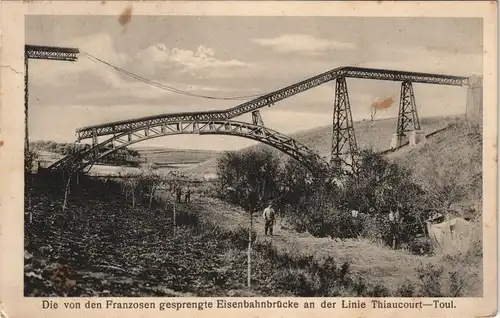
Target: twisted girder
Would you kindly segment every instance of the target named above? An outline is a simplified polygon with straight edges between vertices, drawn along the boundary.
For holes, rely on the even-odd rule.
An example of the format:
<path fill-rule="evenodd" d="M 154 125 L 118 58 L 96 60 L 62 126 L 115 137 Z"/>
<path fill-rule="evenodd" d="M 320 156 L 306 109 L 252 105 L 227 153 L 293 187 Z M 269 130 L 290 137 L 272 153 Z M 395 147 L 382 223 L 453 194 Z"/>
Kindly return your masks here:
<path fill-rule="evenodd" d="M 266 106 L 270 106 L 277 102 L 322 84 L 340 77 L 347 77 L 379 80 L 400 81 L 409 81 L 419 83 L 423 83 L 447 85 L 462 86 L 468 84 L 468 78 L 455 76 L 387 70 L 355 67 L 341 67 L 318 75 L 287 87 L 231 108 L 221 111 L 189 112 L 157 115 L 84 127 L 76 130 L 79 140 L 90 138 L 94 135 L 99 136 L 121 133 L 132 129 L 171 122 L 185 121 L 216 120 L 230 119 Z"/>
<path fill-rule="evenodd" d="M 218 134 L 238 136 L 255 140 L 269 145 L 281 151 L 295 159 L 301 162 L 312 171 L 315 172 L 326 163 L 321 157 L 294 139 L 275 131 L 265 127 L 238 121 L 226 120 L 216 120 L 200 121 L 185 121 L 157 123 L 146 128 L 135 128 L 123 133 L 116 135 L 109 139 L 98 144 L 90 149 L 63 158 L 50 166 L 50 169 L 55 170 L 63 169 L 72 172 L 80 170 L 94 163 L 101 158 L 119 149 L 141 141 L 164 136 L 182 134 Z"/>
<path fill-rule="evenodd" d="M 61 61 L 75 61 L 78 59 L 79 49 L 74 48 L 51 47 L 47 46 L 25 45 L 25 56 L 30 59 L 58 60 Z"/>

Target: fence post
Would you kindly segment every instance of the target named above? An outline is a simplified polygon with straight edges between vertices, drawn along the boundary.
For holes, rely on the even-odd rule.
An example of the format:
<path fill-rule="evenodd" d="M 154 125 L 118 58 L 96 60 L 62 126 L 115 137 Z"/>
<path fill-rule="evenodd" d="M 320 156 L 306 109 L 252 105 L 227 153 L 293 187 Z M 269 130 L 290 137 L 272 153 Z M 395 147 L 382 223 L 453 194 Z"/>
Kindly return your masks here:
<path fill-rule="evenodd" d="M 252 228 L 253 224 L 252 219 L 252 210 L 250 207 L 249 211 L 250 223 L 249 231 L 249 235 L 248 240 L 249 238 L 248 247 L 248 259 L 247 264 L 248 262 L 247 275 L 247 282 L 248 288 L 251 288 L 251 260 L 252 240 Z"/>
<path fill-rule="evenodd" d="M 176 200 L 174 200 L 173 213 L 173 234 L 175 238 L 176 235 Z"/>

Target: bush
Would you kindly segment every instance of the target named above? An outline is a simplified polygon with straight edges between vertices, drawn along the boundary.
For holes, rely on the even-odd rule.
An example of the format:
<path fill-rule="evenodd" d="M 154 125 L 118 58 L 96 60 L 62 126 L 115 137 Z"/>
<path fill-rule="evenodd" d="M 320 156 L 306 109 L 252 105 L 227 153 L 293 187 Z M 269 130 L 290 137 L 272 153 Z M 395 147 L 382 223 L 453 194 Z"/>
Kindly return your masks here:
<path fill-rule="evenodd" d="M 409 282 L 405 283 L 398 288 L 395 293 L 395 296 L 404 297 L 414 297 L 415 289 L 414 285 L 411 283 L 407 283 Z"/>
<path fill-rule="evenodd" d="M 422 283 L 421 287 L 420 294 L 429 297 L 458 297 L 463 296 L 465 290 L 464 287 L 467 283 L 466 273 L 462 272 L 458 269 L 446 270 L 444 265 L 439 265 L 429 264 L 425 266 L 421 266 L 416 270 Z"/>
<path fill-rule="evenodd" d="M 433 251 L 433 247 L 431 241 L 428 237 L 422 236 L 421 237 L 417 237 L 411 240 L 408 245 L 408 248 L 411 253 L 419 255 L 430 255 Z"/>
<path fill-rule="evenodd" d="M 267 202 L 267 201 L 276 197 L 278 188 L 279 160 L 271 151 L 266 149 L 262 150 L 249 150 L 241 152 L 226 152 L 218 159 L 217 168 L 219 195 L 221 197 L 225 197 L 231 202 L 251 211 L 262 208 Z"/>
<path fill-rule="evenodd" d="M 448 209 L 450 205 L 460 199 L 464 190 L 454 178 L 432 173 L 437 180 L 432 187 L 422 187 L 415 178 L 409 167 L 399 165 L 372 151 L 364 151 L 360 153 L 358 176 L 341 177 L 333 172 L 320 169 L 312 175 L 298 160 L 290 159 L 281 164 L 274 153 L 266 149 L 224 154 L 218 161 L 217 169 L 218 173 L 217 196 L 227 201 L 241 206 L 247 210 L 262 209 L 269 199 L 274 201 L 277 211 L 291 228 L 299 232 L 307 231 L 317 237 L 355 238 L 360 237 L 391 246 L 393 242 L 392 229 L 396 230 L 396 247 L 403 247 L 416 254 L 429 254 L 433 251 L 429 240 L 419 237 L 427 231 L 424 222 L 428 219 L 432 210 Z M 388 216 L 390 211 L 399 212 L 399 219 L 396 226 L 390 223 Z M 359 217 L 354 219 L 351 215 L 352 210 L 359 211 Z M 340 185 L 331 180 L 342 180 Z"/>
<path fill-rule="evenodd" d="M 317 237 L 355 238 L 361 236 L 378 242 L 382 239 L 388 245 L 392 245 L 392 240 L 389 221 L 387 216 L 390 210 L 394 211 L 398 210 L 400 214 L 399 243 L 413 246 L 410 250 L 427 252 L 428 248 L 413 242 L 415 237 L 424 232 L 420 221 L 427 218 L 427 211 L 419 207 L 425 202 L 420 199 L 424 193 L 422 189 L 412 181 L 410 170 L 388 161 L 380 155 L 367 150 L 361 153 L 358 176 L 341 177 L 334 172 L 321 170 L 313 175 L 296 160 L 290 159 L 280 166 L 278 159 L 272 152 L 263 150 L 240 153 L 227 153 L 219 159 L 217 167 L 219 178 L 219 197 L 248 209 L 261 209 L 267 200 L 273 199 L 279 212 L 291 227 L 300 232 L 307 231 Z M 352 218 L 351 210 L 357 210 L 360 214 L 358 218 Z M 343 184 L 340 188 L 332 179 L 343 180 Z"/>

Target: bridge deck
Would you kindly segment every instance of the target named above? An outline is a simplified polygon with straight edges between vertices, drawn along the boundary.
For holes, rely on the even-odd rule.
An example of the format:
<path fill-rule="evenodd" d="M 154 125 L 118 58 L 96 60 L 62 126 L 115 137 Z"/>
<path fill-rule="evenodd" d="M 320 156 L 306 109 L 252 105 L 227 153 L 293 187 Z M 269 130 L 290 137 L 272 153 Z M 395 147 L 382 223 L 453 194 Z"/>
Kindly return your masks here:
<path fill-rule="evenodd" d="M 401 71 L 356 67 L 340 67 L 315 76 L 300 82 L 225 110 L 217 111 L 190 112 L 163 114 L 111 122 L 83 127 L 76 130 L 79 140 L 90 138 L 93 136 L 100 136 L 119 133 L 140 127 L 146 127 L 163 122 L 230 119 L 266 106 L 270 106 L 277 102 L 322 84 L 340 77 L 394 81 L 409 81 L 417 83 L 422 83 L 444 85 L 461 86 L 468 85 L 468 78 L 459 76 Z"/>

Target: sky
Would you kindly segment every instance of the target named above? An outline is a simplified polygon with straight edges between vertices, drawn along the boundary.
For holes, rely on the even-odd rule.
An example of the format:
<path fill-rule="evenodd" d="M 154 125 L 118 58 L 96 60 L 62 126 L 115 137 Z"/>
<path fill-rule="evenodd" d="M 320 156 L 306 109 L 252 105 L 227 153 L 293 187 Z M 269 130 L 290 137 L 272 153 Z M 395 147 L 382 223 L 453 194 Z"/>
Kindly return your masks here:
<path fill-rule="evenodd" d="M 117 16 L 26 16 L 26 44 L 80 48 L 81 52 L 78 62 L 29 60 L 29 128 L 30 140 L 76 141 L 75 129 L 83 126 L 164 113 L 224 109 L 237 105 L 243 101 L 211 100 L 172 93 L 141 82 L 121 74 L 112 68 L 89 58 L 86 53 L 133 73 L 169 86 L 199 94 L 220 97 L 231 97 L 268 93 L 334 68 L 345 66 L 357 66 L 464 76 L 482 75 L 482 20 L 469 18 L 409 18 L 319 17 L 135 16 L 125 25 L 120 24 Z M 334 82 L 332 81 L 261 110 L 265 126 L 287 134 L 331 124 L 333 119 Z M 394 97 L 395 105 L 377 114 L 378 118 L 397 117 L 400 83 L 356 79 L 347 79 L 351 107 L 354 120 L 369 119 L 371 103 L 376 99 Z M 424 84 L 414 84 L 415 97 L 420 117 L 461 114 L 465 112 L 466 88 Z M 153 139 L 136 146 L 225 150 L 238 149 L 254 144 L 251 140 L 228 136 L 189 136 L 183 135 Z M 236 119 L 251 122 L 251 113 Z"/>

